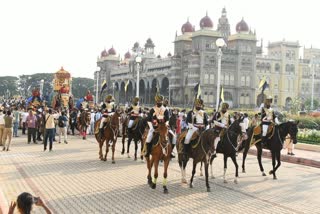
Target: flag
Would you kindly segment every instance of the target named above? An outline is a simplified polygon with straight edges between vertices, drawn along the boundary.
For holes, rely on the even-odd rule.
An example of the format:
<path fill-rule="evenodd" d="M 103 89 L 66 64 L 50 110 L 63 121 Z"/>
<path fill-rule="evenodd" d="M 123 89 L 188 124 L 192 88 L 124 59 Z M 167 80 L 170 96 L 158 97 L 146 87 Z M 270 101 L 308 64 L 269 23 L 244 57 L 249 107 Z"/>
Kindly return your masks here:
<path fill-rule="evenodd" d="M 267 81 L 265 81 L 262 87 L 262 93 L 263 93 L 265 89 L 269 87 L 269 83 L 268 85 Z"/>
<path fill-rule="evenodd" d="M 266 76 L 264 76 L 260 81 L 258 89 L 262 88 L 266 82 Z"/>
<path fill-rule="evenodd" d="M 198 83 L 194 88 L 195 97 L 198 99 L 201 98 L 201 90 L 200 83 Z"/>
<path fill-rule="evenodd" d="M 127 89 L 129 84 L 129 80 L 128 79 L 125 85 L 125 89 L 124 87 L 126 93 L 127 91 Z"/>
<path fill-rule="evenodd" d="M 107 83 L 105 79 L 101 86 L 100 97 L 102 93 L 107 87 Z"/>

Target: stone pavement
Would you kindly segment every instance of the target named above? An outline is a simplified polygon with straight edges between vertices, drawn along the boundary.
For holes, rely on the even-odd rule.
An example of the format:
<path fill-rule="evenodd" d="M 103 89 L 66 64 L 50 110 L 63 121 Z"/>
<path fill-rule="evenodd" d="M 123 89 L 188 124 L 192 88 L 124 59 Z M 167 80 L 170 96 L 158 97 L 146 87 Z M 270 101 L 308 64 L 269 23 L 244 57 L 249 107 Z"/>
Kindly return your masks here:
<path fill-rule="evenodd" d="M 211 192 L 206 192 L 204 178 L 199 176 L 199 170 L 196 174 L 193 189 L 180 184 L 180 170 L 176 159 L 170 162 L 168 176 L 168 184 L 169 194 L 165 195 L 162 191 L 162 164 L 160 170 L 157 189 L 153 190 L 147 185 L 146 172 L 147 174 L 146 164 L 120 155 L 121 144 L 119 139 L 117 144 L 116 157 L 116 164 L 111 164 L 110 157 L 107 162 L 98 161 L 98 146 L 94 139 L 82 140 L 77 136 L 71 136 L 68 144 L 55 144 L 53 152 L 43 152 L 43 145 L 27 144 L 25 137 L 14 138 L 10 152 L 0 152 L 0 213 L 7 213 L 8 206 L 11 200 L 15 200 L 18 194 L 24 191 L 29 192 L 44 199 L 54 213 L 184 213 L 294 213 L 320 213 L 319 195 L 320 189 L 320 169 L 291 163 L 283 162 L 277 173 L 278 180 L 273 180 L 271 176 L 262 177 L 255 156 L 249 155 L 246 164 L 247 174 L 240 173 L 239 184 L 234 184 L 234 167 L 231 160 L 228 161 L 227 179 L 228 183 L 224 184 L 222 178 L 223 170 L 222 155 L 220 154 L 213 164 L 214 168 L 215 179 L 210 179 Z M 263 163 L 267 173 L 271 168 L 271 160 L 263 158 Z M 190 161 L 186 177 L 191 177 Z M 34 208 L 35 213 L 44 213 L 41 208 Z M 242 157 L 240 153 L 237 161 L 240 166 Z M 131 151 L 132 156 L 134 146 L 132 144 Z M 297 156 L 300 151 L 296 151 Z"/>

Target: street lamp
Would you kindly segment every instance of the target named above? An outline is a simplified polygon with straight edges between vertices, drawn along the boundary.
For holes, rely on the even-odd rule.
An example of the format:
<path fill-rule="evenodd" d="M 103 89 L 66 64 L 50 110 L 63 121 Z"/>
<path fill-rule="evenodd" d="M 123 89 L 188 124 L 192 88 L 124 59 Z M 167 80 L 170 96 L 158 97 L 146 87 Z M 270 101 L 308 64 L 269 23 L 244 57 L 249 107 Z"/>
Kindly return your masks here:
<path fill-rule="evenodd" d="M 41 79 L 40 82 L 40 96 L 44 97 L 43 96 L 43 89 L 44 83 L 44 79 Z"/>
<path fill-rule="evenodd" d="M 139 97 L 139 82 L 140 68 L 140 64 L 142 60 L 142 59 L 138 54 L 135 59 L 135 61 L 137 65 L 137 85 L 136 83 L 137 88 L 136 92 L 136 96 Z"/>
<path fill-rule="evenodd" d="M 225 46 L 226 46 L 226 44 L 224 40 L 225 39 L 219 38 L 216 41 L 216 45 L 218 48 L 217 57 L 218 55 L 218 66 L 217 83 L 217 89 L 216 104 L 216 108 L 217 112 L 219 108 L 220 90 L 220 82 L 221 68 L 221 64 L 222 52 L 221 48 Z"/>
<path fill-rule="evenodd" d="M 96 90 L 95 103 L 98 103 L 99 101 L 99 96 L 98 98 L 99 93 L 99 89 L 98 85 L 99 81 L 99 74 L 101 69 L 102 68 L 98 66 L 96 69 Z"/>

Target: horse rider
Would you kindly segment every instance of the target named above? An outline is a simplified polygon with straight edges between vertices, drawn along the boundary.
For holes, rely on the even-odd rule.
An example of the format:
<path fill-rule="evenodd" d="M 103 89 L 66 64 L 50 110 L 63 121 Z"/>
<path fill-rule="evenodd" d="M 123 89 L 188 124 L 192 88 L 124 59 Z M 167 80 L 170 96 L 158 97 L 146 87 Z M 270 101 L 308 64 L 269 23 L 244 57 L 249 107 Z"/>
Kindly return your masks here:
<path fill-rule="evenodd" d="M 175 133 L 174 132 L 169 125 L 169 130 L 168 130 L 169 132 L 172 136 L 172 152 L 171 157 L 174 158 L 175 158 L 173 151 L 174 147 L 175 147 L 177 138 Z M 163 106 L 167 109 L 169 116 L 169 121 L 173 113 L 172 110 L 168 107 L 169 101 L 166 97 L 163 102 Z"/>
<path fill-rule="evenodd" d="M 107 95 L 105 101 L 102 106 L 101 106 L 104 110 L 100 124 L 99 130 L 100 138 L 102 138 L 103 134 L 104 126 L 108 119 L 109 118 L 114 114 L 115 110 L 115 104 L 114 99 L 112 95 Z"/>
<path fill-rule="evenodd" d="M 261 104 L 260 108 L 261 112 L 261 116 L 262 132 L 261 146 L 263 147 L 266 144 L 267 140 L 267 134 L 269 126 L 273 123 L 277 122 L 279 121 L 275 121 L 276 117 L 274 111 L 271 107 L 272 101 L 273 100 L 271 96 L 270 96 L 266 98 L 263 104 Z"/>
<path fill-rule="evenodd" d="M 193 133 L 197 131 L 204 131 L 208 124 L 208 117 L 206 113 L 203 109 L 204 105 L 203 104 L 203 100 L 199 98 L 195 100 L 195 108 L 192 110 L 188 112 L 186 122 L 188 126 L 188 131 L 185 138 L 183 149 L 183 157 L 186 158 L 186 155 L 189 149 L 189 146 Z"/>
<path fill-rule="evenodd" d="M 159 122 L 164 123 L 168 126 L 169 120 L 169 113 L 167 109 L 163 106 L 163 100 L 164 100 L 163 96 L 157 94 L 155 97 L 155 99 L 156 105 L 150 110 L 148 114 L 147 121 L 149 128 L 149 129 L 146 141 L 147 149 L 147 153 L 146 151 L 145 157 L 149 157 L 150 153 L 151 155 L 152 146 L 151 142 L 153 135 L 154 130 L 157 128 Z"/>
<path fill-rule="evenodd" d="M 141 108 L 139 104 L 139 97 L 136 97 L 132 99 L 132 105 L 127 109 L 127 113 L 130 115 L 130 119 L 128 123 L 128 131 L 131 131 L 132 127 L 134 123 L 140 116 L 140 115 L 142 112 Z"/>
<path fill-rule="evenodd" d="M 228 103 L 222 103 L 221 110 L 222 111 L 217 111 L 215 115 L 213 117 L 213 119 L 212 119 L 215 126 L 214 127 L 217 134 L 217 135 L 214 141 L 214 150 L 213 157 L 216 157 L 216 152 L 218 144 L 220 140 L 221 131 L 226 128 L 228 128 L 231 123 L 231 119 L 228 111 L 229 105 Z"/>

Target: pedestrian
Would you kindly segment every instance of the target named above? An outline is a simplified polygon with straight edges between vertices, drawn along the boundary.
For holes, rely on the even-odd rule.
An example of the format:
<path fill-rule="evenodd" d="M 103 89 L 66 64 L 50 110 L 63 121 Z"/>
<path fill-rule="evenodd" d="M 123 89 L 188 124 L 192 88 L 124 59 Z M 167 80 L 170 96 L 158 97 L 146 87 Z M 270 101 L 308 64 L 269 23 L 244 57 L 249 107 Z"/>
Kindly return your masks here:
<path fill-rule="evenodd" d="M 70 115 L 70 128 L 73 136 L 74 134 L 75 136 L 75 131 L 77 119 L 77 113 L 75 109 L 73 109 Z"/>
<path fill-rule="evenodd" d="M 37 144 L 36 137 L 37 120 L 37 117 L 34 115 L 32 110 L 29 110 L 29 114 L 26 119 L 26 123 L 28 131 L 28 138 L 27 136 L 28 140 L 28 144 L 32 143 L 31 142 L 31 135 L 32 137 L 33 143 Z"/>
<path fill-rule="evenodd" d="M 94 130 L 95 118 L 95 114 L 94 110 L 91 110 L 91 114 L 90 125 L 90 129 L 89 134 L 92 135 L 94 134 Z"/>
<path fill-rule="evenodd" d="M 31 213 L 33 206 L 34 205 L 42 207 L 45 210 L 46 214 L 51 214 L 51 212 L 47 206 L 45 204 L 40 197 L 35 197 L 30 194 L 31 193 L 23 192 L 17 198 L 16 202 L 12 201 L 9 208 L 8 214 L 13 214 L 16 206 L 17 206 L 18 210 L 19 213 L 23 214 L 27 214 Z"/>
<path fill-rule="evenodd" d="M 287 155 L 289 155 L 294 156 L 295 154 L 293 153 L 294 147 L 293 141 L 290 136 L 290 134 L 288 134 L 286 138 L 285 137 L 285 141 L 284 144 L 283 149 L 287 149 Z"/>
<path fill-rule="evenodd" d="M 18 130 L 19 126 L 20 114 L 17 107 L 15 107 L 13 112 L 12 113 L 14 118 L 13 131 L 13 137 L 18 137 Z"/>
<path fill-rule="evenodd" d="M 37 115 L 36 113 L 37 120 L 36 129 L 37 131 L 36 130 L 37 134 L 37 141 L 42 141 L 41 135 L 43 134 L 43 119 L 42 110 L 41 108 L 37 110 Z"/>
<path fill-rule="evenodd" d="M 64 137 L 64 143 L 67 144 L 68 144 L 67 139 L 67 124 L 66 126 L 68 119 L 65 114 L 67 113 L 63 112 L 62 112 L 58 119 L 59 135 L 59 143 L 61 143 L 61 135 L 65 136 Z"/>
<path fill-rule="evenodd" d="M 259 118 L 258 114 L 255 114 L 251 121 L 251 127 L 255 127 L 259 125 L 259 120 L 258 116 Z"/>
<path fill-rule="evenodd" d="M 3 110 L 1 106 L 0 111 L 0 146 L 4 145 L 3 144 L 2 140 L 3 136 L 4 128 L 5 124 L 4 117 L 5 115 L 3 114 Z"/>
<path fill-rule="evenodd" d="M 26 133 L 25 132 L 27 127 L 26 123 L 26 119 L 28 115 L 28 113 L 25 109 L 22 113 L 22 122 L 21 120 L 22 124 L 22 134 L 25 135 Z"/>
<path fill-rule="evenodd" d="M 52 151 L 53 141 L 55 129 L 55 120 L 54 118 L 52 109 L 49 109 L 47 114 L 45 116 L 45 122 L 44 124 L 46 132 L 45 130 L 44 148 L 44 151 L 46 151 L 47 147 L 48 139 L 49 141 L 49 151 Z"/>
<path fill-rule="evenodd" d="M 7 111 L 5 116 L 4 117 L 5 124 L 4 127 L 5 127 L 4 129 L 2 141 L 3 143 L 3 151 L 9 151 L 9 148 L 11 143 L 12 135 L 13 119 L 12 114 L 11 116 L 11 111 Z M 6 142 L 8 138 L 8 143 L 6 143 Z"/>

